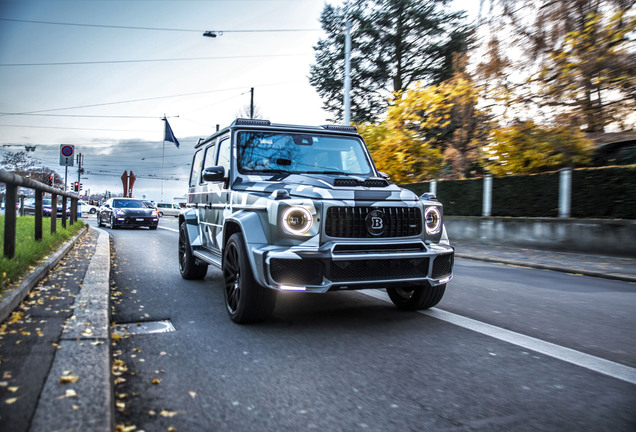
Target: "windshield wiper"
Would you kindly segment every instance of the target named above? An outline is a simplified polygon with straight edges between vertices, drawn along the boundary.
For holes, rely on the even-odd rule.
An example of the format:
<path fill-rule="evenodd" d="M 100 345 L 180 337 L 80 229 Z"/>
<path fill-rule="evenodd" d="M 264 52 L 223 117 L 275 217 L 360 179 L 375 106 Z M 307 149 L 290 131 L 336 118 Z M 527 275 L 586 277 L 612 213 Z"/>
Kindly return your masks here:
<path fill-rule="evenodd" d="M 301 173 L 298 171 L 294 171 L 279 169 L 264 169 L 262 170 L 257 170 L 247 171 L 246 174 L 253 174 L 257 175 L 262 174 L 285 174 L 289 175 L 293 174 L 297 174 Z"/>
<path fill-rule="evenodd" d="M 326 170 L 324 171 L 308 171 L 305 173 L 310 174 L 318 174 L 337 175 L 341 175 L 350 176 L 354 174 L 352 174 L 341 171 L 334 171 Z"/>

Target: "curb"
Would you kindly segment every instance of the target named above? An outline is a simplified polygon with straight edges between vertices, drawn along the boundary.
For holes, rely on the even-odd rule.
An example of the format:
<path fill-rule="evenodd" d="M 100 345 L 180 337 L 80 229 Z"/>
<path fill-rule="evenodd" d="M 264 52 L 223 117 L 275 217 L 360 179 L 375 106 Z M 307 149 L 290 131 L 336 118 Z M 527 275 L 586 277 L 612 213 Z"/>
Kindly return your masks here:
<path fill-rule="evenodd" d="M 72 248 L 79 239 L 88 231 L 89 227 L 87 226 L 75 236 L 66 242 L 43 263 L 36 267 L 35 269 L 25 276 L 19 286 L 11 291 L 4 294 L 0 300 L 0 322 L 3 322 L 24 299 L 29 292 L 47 275 L 52 268 L 56 266 L 59 262 Z"/>
<path fill-rule="evenodd" d="M 110 243 L 108 234 L 103 230 L 91 227 L 99 233 L 96 248 L 85 275 L 80 292 L 73 303 L 74 313 L 65 323 L 65 328 L 60 339 L 60 348 L 57 352 L 40 396 L 30 428 L 31 431 L 50 430 L 102 431 L 109 432 L 113 430 L 114 413 L 113 390 L 111 374 L 109 307 Z M 60 378 L 69 371 L 79 378 L 76 382 L 68 384 L 60 383 Z"/>
<path fill-rule="evenodd" d="M 604 272 L 572 267 L 567 267 L 545 264 L 534 263 L 529 261 L 522 261 L 499 258 L 491 258 L 474 255 L 459 253 L 461 254 L 456 253 L 455 258 L 469 259 L 477 261 L 531 268 L 537 269 L 554 271 L 571 274 L 580 274 L 585 276 L 596 277 L 600 278 L 627 282 L 636 283 L 636 276 L 627 274 Z"/>

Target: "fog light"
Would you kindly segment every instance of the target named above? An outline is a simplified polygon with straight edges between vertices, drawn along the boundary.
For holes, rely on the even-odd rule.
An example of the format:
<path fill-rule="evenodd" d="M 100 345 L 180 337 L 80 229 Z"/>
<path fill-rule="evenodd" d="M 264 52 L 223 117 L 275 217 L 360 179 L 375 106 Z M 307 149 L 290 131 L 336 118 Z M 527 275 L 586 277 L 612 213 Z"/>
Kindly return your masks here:
<path fill-rule="evenodd" d="M 298 286 L 292 286 L 283 285 L 279 286 L 279 289 L 285 291 L 306 291 L 306 287 Z"/>

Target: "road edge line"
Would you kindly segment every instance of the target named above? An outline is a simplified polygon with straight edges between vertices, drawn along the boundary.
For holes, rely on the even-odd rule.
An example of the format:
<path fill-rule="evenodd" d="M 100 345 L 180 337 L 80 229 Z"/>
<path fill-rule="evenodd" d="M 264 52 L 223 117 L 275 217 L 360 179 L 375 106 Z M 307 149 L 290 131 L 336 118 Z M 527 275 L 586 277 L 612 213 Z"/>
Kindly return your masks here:
<path fill-rule="evenodd" d="M 548 342 L 512 331 L 436 308 L 418 311 L 418 313 L 500 340 L 572 364 L 582 367 L 589 370 L 636 385 L 636 369 L 628 366 Z M 368 296 L 390 303 L 390 299 L 385 292 L 377 290 L 359 291 Z"/>

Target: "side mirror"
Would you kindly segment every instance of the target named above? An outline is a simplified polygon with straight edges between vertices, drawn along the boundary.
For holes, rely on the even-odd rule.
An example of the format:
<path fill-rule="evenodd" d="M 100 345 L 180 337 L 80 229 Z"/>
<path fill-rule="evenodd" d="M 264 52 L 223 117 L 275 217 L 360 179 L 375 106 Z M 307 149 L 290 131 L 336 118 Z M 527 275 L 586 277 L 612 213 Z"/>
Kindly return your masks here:
<path fill-rule="evenodd" d="M 225 176 L 225 168 L 222 166 L 212 166 L 204 169 L 202 176 L 203 181 L 210 182 L 219 182 L 224 180 Z"/>
<path fill-rule="evenodd" d="M 379 172 L 380 177 L 388 181 L 390 181 L 390 177 L 387 173 L 381 172 Z"/>

